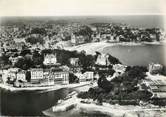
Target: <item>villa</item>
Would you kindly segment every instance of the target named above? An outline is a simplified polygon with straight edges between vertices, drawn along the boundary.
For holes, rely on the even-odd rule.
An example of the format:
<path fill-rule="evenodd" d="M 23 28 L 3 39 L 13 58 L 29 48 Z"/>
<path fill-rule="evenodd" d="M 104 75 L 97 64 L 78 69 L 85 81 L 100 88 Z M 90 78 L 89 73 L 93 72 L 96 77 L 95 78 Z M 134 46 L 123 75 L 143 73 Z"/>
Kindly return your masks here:
<path fill-rule="evenodd" d="M 79 58 L 71 58 L 70 60 L 70 64 L 74 66 L 78 66 L 79 64 Z"/>
<path fill-rule="evenodd" d="M 17 73 L 16 77 L 17 75 L 17 80 L 20 80 L 26 82 L 26 72 L 24 71 L 21 71 L 17 72 Z"/>
<path fill-rule="evenodd" d="M 46 65 L 56 65 L 57 63 L 57 59 L 55 54 L 46 54 L 44 57 L 44 59 L 43 64 Z"/>
<path fill-rule="evenodd" d="M 149 73 L 154 74 L 160 73 L 162 71 L 163 67 L 162 65 L 158 64 L 157 64 L 151 63 L 153 64 L 149 64 Z"/>
<path fill-rule="evenodd" d="M 39 82 L 39 80 L 43 79 L 43 69 L 41 68 L 32 68 L 31 70 L 30 68 L 31 76 L 31 82 L 35 82 L 35 81 Z"/>

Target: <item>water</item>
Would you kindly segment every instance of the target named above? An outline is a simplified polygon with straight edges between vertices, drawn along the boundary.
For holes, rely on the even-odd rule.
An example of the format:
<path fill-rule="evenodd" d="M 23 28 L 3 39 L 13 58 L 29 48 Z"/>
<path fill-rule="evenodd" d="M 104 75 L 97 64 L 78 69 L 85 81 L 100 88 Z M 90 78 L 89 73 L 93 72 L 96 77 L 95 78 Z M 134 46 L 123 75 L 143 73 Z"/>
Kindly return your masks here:
<path fill-rule="evenodd" d="M 159 63 L 165 65 L 166 65 L 166 45 L 152 45 L 148 44 L 146 45 L 129 46 L 119 45 L 115 46 L 111 46 L 104 48 L 103 53 L 108 53 L 117 58 L 124 64 L 129 65 L 137 65 L 146 66 L 151 63 L 153 62 L 155 63 Z"/>
<path fill-rule="evenodd" d="M 4 115 L 8 115 L 17 116 L 21 115 L 32 116 L 43 115 L 42 112 L 42 111 L 47 109 L 55 105 L 59 99 L 63 98 L 68 94 L 68 90 L 66 89 L 61 89 L 56 91 L 52 91 L 43 93 L 33 92 L 14 92 L 6 91 L 2 89 L 0 89 L 1 93 L 1 100 L 0 98 L 1 104 L 1 114 Z"/>

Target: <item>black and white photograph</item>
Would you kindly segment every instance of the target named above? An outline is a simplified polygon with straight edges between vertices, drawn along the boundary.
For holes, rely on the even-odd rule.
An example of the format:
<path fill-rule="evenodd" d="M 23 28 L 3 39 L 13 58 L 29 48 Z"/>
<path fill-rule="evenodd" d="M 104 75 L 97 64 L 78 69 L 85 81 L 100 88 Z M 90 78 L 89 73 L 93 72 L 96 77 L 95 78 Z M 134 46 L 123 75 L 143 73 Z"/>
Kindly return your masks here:
<path fill-rule="evenodd" d="M 0 0 L 0 116 L 5 117 L 62 117 L 166 117 L 166 13 L 166 0 Z"/>

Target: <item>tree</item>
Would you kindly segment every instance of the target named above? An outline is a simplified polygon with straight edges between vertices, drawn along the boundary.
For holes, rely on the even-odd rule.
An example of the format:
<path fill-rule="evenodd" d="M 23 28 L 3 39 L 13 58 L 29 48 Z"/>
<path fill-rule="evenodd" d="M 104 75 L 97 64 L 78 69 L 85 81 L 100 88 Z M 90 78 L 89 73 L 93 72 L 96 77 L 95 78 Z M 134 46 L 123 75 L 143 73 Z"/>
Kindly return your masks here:
<path fill-rule="evenodd" d="M 26 74 L 26 79 L 29 83 L 31 79 L 31 75 L 30 71 L 27 71 Z"/>
<path fill-rule="evenodd" d="M 77 78 L 78 77 L 73 74 L 73 73 L 69 73 L 69 83 L 75 83 L 79 81 L 79 79 Z"/>
<path fill-rule="evenodd" d="M 120 60 L 114 57 L 109 54 L 107 55 L 109 55 L 108 59 L 111 64 L 121 64 Z"/>
<path fill-rule="evenodd" d="M 38 34 L 45 35 L 46 34 L 46 30 L 43 28 L 34 28 L 31 30 L 31 34 Z"/>
<path fill-rule="evenodd" d="M 33 67 L 34 63 L 33 63 L 32 59 L 31 59 L 28 57 L 23 57 L 21 58 L 16 62 L 15 67 L 22 68 L 20 69 L 26 70 L 32 67 Z"/>
<path fill-rule="evenodd" d="M 98 82 L 97 82 L 99 87 L 103 89 L 107 92 L 111 91 L 113 88 L 112 84 L 107 80 L 104 74 L 102 74 L 98 80 Z"/>
<path fill-rule="evenodd" d="M 34 65 L 42 65 L 43 61 L 43 56 L 42 58 L 41 53 L 40 55 L 38 51 L 34 51 L 33 54 L 33 59 L 32 57 Z"/>
<path fill-rule="evenodd" d="M 6 54 L 2 54 L 2 56 L 0 58 L 0 67 L 4 67 L 5 64 L 6 66 L 9 62 L 9 58 Z"/>
<path fill-rule="evenodd" d="M 44 44 L 44 42 L 43 38 L 35 37 L 30 37 L 26 39 L 26 42 L 28 42 L 33 45 L 34 44 L 41 43 L 39 44 Z"/>
<path fill-rule="evenodd" d="M 30 49 L 24 49 L 26 50 L 22 50 L 20 54 L 21 56 L 25 56 L 27 54 L 32 54 Z"/>

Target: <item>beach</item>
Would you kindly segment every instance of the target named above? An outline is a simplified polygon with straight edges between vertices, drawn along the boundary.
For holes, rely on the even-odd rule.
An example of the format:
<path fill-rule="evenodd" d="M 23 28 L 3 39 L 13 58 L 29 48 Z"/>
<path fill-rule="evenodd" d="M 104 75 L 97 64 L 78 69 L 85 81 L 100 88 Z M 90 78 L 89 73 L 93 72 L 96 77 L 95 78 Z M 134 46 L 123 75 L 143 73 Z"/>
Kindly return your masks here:
<path fill-rule="evenodd" d="M 65 47 L 64 49 L 72 51 L 77 50 L 79 52 L 83 50 L 86 51 L 87 55 L 88 54 L 94 55 L 96 51 L 101 52 L 102 52 L 104 48 L 111 46 L 119 46 L 117 45 L 126 46 L 134 46 L 149 45 L 160 45 L 165 44 L 165 41 L 161 42 L 138 42 L 140 43 L 132 42 L 117 42 L 113 43 L 113 42 L 102 41 L 100 42 L 95 42 L 83 44 L 75 46 L 69 47 Z"/>

